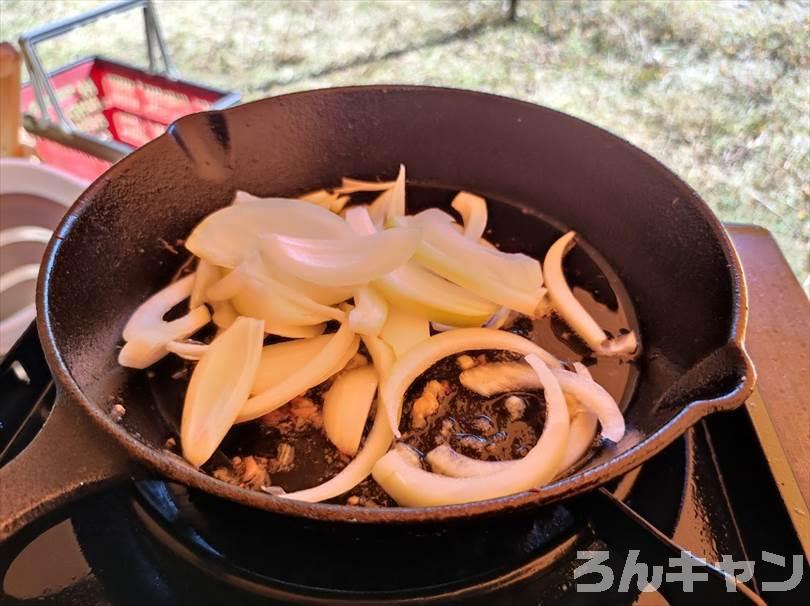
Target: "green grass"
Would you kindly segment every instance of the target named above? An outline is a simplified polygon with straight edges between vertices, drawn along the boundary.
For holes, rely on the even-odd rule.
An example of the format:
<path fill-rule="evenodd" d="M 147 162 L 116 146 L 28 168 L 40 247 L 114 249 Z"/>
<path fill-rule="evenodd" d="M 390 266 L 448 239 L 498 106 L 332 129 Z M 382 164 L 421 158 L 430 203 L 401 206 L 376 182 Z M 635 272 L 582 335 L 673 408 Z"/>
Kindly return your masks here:
<path fill-rule="evenodd" d="M 810 289 L 810 7 L 807 2 L 679 1 L 521 2 L 518 23 L 505 23 L 502 2 L 410 1 L 299 1 L 237 0 L 188 2 L 163 0 L 156 5 L 175 60 L 182 72 L 191 78 L 241 90 L 247 99 L 316 87 L 375 82 L 442 84 L 489 91 L 537 102 L 580 117 L 616 132 L 665 162 L 703 195 L 722 219 L 763 224 L 773 232 L 805 289 Z M 43 45 L 42 54 L 48 66 L 57 66 L 91 51 L 143 62 L 142 38 L 135 13 L 70 34 L 61 40 Z M 32 26 L 88 8 L 96 2 L 0 0 L 2 38 L 13 38 Z M 123 34 L 125 21 L 132 33 Z"/>

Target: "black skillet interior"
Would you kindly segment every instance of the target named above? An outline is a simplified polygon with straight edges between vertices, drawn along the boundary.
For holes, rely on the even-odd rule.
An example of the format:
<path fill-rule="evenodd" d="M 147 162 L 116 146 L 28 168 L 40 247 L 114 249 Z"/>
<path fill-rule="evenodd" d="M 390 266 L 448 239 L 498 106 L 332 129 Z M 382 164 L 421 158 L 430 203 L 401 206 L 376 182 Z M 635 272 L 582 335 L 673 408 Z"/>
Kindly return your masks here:
<path fill-rule="evenodd" d="M 522 102 L 472 92 L 416 87 L 361 87 L 303 93 L 265 100 L 217 113 L 200 114 L 182 119 L 167 134 L 123 160 L 88 189 L 63 223 L 47 257 L 39 292 L 40 332 L 50 364 L 68 397 L 78 402 L 135 457 L 171 477 L 210 492 L 270 510 L 321 518 L 404 521 L 458 517 L 513 508 L 593 488 L 655 453 L 707 412 L 741 404 L 754 377 L 741 345 L 745 312 L 744 291 L 739 264 L 723 229 L 696 193 L 653 159 L 613 135 L 571 117 Z M 203 216 L 230 202 L 236 188 L 262 196 L 296 194 L 337 183 L 341 176 L 390 179 L 399 162 L 406 163 L 410 182 L 455 190 L 466 189 L 544 217 L 560 228 L 576 229 L 615 271 L 629 294 L 644 339 L 638 385 L 625 413 L 632 431 L 617 449 L 604 450 L 582 472 L 540 491 L 486 503 L 418 511 L 399 509 L 356 512 L 340 507 L 297 504 L 227 486 L 197 472 L 177 458 L 159 451 L 171 429 L 160 419 L 143 374 L 118 368 L 116 357 L 122 326 L 136 305 L 172 278 L 183 258 L 171 250 Z M 121 427 L 110 421 L 107 412 L 116 401 L 124 401 L 128 412 Z M 519 217 L 497 227 L 531 239 Z M 528 247 L 543 249 L 554 235 L 549 231 Z"/>

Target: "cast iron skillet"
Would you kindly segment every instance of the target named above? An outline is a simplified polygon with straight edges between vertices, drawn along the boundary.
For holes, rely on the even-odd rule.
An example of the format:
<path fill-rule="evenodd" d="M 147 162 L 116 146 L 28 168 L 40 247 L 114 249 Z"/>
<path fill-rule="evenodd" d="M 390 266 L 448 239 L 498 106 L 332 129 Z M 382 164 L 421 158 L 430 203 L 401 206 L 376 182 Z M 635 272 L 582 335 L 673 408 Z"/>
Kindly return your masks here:
<path fill-rule="evenodd" d="M 743 346 L 747 309 L 743 272 L 726 232 L 697 194 L 657 161 L 612 134 L 558 112 L 506 98 L 458 90 L 394 86 L 332 89 L 275 97 L 223 111 L 198 114 L 181 119 L 165 134 L 118 163 L 88 188 L 64 218 L 46 253 L 38 287 L 38 331 L 59 391 L 54 410 L 39 435 L 23 453 L 1 470 L 0 536 L 8 536 L 34 517 L 111 479 L 145 470 L 212 494 L 268 511 L 321 520 L 377 523 L 438 521 L 509 512 L 594 489 L 653 456 L 706 414 L 740 406 L 754 387 L 754 371 Z M 262 196 L 295 194 L 337 182 L 342 175 L 372 178 L 386 175 L 402 161 L 408 166 L 409 181 L 471 191 L 531 209 L 579 232 L 615 268 L 631 296 L 643 338 L 639 383 L 625 413 L 631 433 L 618 447 L 602 451 L 582 471 L 537 490 L 493 500 L 447 507 L 370 509 L 295 502 L 225 484 L 201 472 L 161 448 L 169 431 L 157 413 L 143 375 L 119 367 L 115 359 L 123 325 L 137 304 L 169 281 L 183 259 L 157 243 L 183 239 L 203 216 L 229 203 L 236 188 Z M 115 422 L 108 412 L 119 395 L 128 409 L 122 423 Z"/>

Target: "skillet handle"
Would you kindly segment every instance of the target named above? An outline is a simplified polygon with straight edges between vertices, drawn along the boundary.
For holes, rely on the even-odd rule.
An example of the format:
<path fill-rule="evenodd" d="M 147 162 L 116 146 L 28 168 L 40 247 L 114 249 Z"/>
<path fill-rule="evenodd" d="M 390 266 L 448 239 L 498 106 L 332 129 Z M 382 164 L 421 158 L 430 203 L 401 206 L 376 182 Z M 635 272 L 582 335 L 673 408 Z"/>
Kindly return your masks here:
<path fill-rule="evenodd" d="M 32 521 L 64 504 L 113 482 L 130 477 L 137 468 L 121 447 L 101 433 L 79 407 L 61 393 L 57 392 L 56 400 L 48 418 L 30 444 L 17 456 L 0 469 L 0 544 Z"/>

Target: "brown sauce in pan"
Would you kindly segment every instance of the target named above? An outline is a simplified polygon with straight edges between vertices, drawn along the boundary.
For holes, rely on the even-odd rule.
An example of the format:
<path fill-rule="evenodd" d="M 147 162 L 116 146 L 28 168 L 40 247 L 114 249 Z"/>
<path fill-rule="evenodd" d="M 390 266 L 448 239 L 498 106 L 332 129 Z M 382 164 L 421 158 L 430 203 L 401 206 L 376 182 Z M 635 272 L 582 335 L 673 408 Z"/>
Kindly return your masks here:
<path fill-rule="evenodd" d="M 424 454 L 444 441 L 460 452 L 483 460 L 507 460 L 521 457 L 535 444 L 545 418 L 545 402 L 541 392 L 518 393 L 527 406 L 520 418 L 513 418 L 506 406 L 508 394 L 484 399 L 458 383 L 459 367 L 455 355 L 439 362 L 417 379 L 406 394 L 401 425 L 404 441 Z M 304 396 L 315 405 L 316 414 L 304 423 L 288 412 L 294 405 L 284 406 L 271 424 L 258 420 L 238 425 L 229 432 L 218 451 L 206 465 L 206 470 L 232 469 L 231 475 L 244 473 L 245 457 L 252 457 L 270 470 L 266 483 L 292 492 L 319 484 L 338 473 L 348 462 L 327 440 L 319 423 L 320 400 L 324 387 L 319 385 Z M 626 293 L 614 271 L 585 243 L 580 243 L 566 258 L 564 269 L 576 297 L 611 336 L 628 329 L 639 329 Z M 637 375 L 635 364 L 612 358 L 596 358 L 558 317 L 550 316 L 534 321 L 520 316 L 509 329 L 530 338 L 562 360 L 584 362 L 595 378 L 624 408 L 632 395 Z M 540 259 L 560 232 L 538 215 L 488 198 L 490 226 L 486 236 L 504 250 L 525 253 Z M 193 365 L 169 356 L 149 372 L 157 408 L 171 428 L 178 428 L 183 397 Z M 412 404 L 431 379 L 447 382 L 438 411 L 427 418 L 425 426 L 418 429 L 410 428 Z M 348 494 L 335 498 L 333 502 L 373 506 L 394 504 L 370 478 Z M 434 188 L 409 186 L 409 213 L 431 206 L 448 206 L 455 192 Z M 484 355 L 489 362 L 517 358 L 512 354 L 494 351 L 469 352 L 474 356 Z M 294 453 L 291 465 L 287 464 L 290 448 Z M 505 239 L 498 237 L 504 233 L 511 234 Z M 366 427 L 371 425 L 373 410 Z"/>

